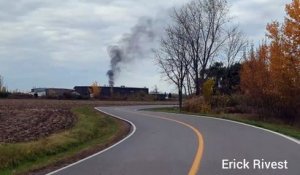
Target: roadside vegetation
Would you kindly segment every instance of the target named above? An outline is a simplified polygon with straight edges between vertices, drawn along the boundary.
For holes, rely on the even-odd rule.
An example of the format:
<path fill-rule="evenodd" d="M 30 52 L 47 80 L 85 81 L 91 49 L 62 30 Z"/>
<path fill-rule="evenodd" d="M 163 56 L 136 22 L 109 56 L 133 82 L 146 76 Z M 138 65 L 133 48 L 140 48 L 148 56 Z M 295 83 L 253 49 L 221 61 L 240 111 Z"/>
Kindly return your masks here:
<path fill-rule="evenodd" d="M 0 143 L 0 174 L 19 174 L 44 168 L 50 165 L 55 165 L 69 160 L 67 159 L 76 160 L 76 155 L 84 154 L 86 151 L 105 147 L 120 139 L 129 132 L 129 126 L 117 120 L 100 113 L 90 106 L 83 107 L 78 107 L 71 109 L 72 113 L 76 116 L 77 120 L 72 128 L 55 133 L 47 137 L 40 138 L 32 141 L 27 142 L 5 143 Z"/>
<path fill-rule="evenodd" d="M 179 111 L 211 115 L 240 121 L 278 131 L 299 139 L 300 117 L 300 32 L 300 17 L 299 0 L 294 0 L 285 6 L 286 15 L 283 23 L 273 22 L 266 26 L 266 37 L 257 48 L 246 41 L 243 34 L 228 15 L 229 7 L 226 0 L 195 0 L 178 9 L 175 9 L 172 15 L 173 23 L 165 31 L 166 35 L 161 41 L 161 47 L 157 51 L 157 61 L 163 76 L 177 87 L 179 96 Z"/>
<path fill-rule="evenodd" d="M 300 140 L 300 127 L 292 126 L 285 123 L 279 120 L 273 120 L 265 121 L 261 120 L 258 116 L 251 114 L 231 113 L 211 113 L 213 112 L 208 113 L 194 112 L 189 112 L 184 110 L 180 112 L 178 107 L 172 107 L 174 108 L 167 107 L 163 108 L 158 108 L 148 109 L 146 110 L 158 112 L 179 113 L 194 115 L 209 117 L 225 119 L 240 122 L 259 127 L 263 128 L 283 134 Z"/>
<path fill-rule="evenodd" d="M 251 114 L 231 113 L 215 113 L 209 112 L 211 113 L 192 112 L 184 111 L 186 110 L 179 111 L 179 108 L 175 107 L 171 108 L 170 107 L 166 107 L 164 108 L 158 108 L 146 109 L 146 110 L 158 112 L 159 112 L 180 113 L 194 115 L 210 117 L 225 119 L 244 123 L 262 128 L 263 128 L 283 134 L 297 139 L 300 140 L 300 127 L 292 126 L 285 123 L 279 120 L 261 120 L 258 116 Z"/>

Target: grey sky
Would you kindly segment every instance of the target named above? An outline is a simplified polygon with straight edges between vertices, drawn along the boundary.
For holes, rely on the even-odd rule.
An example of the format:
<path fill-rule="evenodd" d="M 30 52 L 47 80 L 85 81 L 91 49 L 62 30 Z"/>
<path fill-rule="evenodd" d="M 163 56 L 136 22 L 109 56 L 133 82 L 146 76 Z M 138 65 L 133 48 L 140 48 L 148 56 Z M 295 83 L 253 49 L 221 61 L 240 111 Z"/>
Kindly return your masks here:
<path fill-rule="evenodd" d="M 109 68 L 110 60 L 107 51 L 107 47 L 117 43 L 122 37 L 124 33 L 128 33 L 141 17 L 149 17 L 158 20 L 162 20 L 169 9 L 175 6 L 179 6 L 189 1 L 181 0 L 164 0 L 160 1 L 138 0 L 27 0 L 0 0 L 0 73 L 4 78 L 5 84 L 11 90 L 17 89 L 27 91 L 34 87 L 59 87 L 72 88 L 76 85 L 89 85 L 94 81 L 98 81 L 101 85 L 108 84 L 106 73 Z M 282 21 L 284 16 L 284 5 L 291 1 L 283 0 L 229 0 L 231 7 L 230 14 L 235 16 L 235 20 L 240 26 L 248 38 L 255 43 L 264 38 L 265 27 L 267 23 L 273 20 Z M 147 53 L 144 58 L 124 66 L 122 73 L 116 80 L 115 86 L 123 85 L 127 86 L 148 87 L 152 89 L 156 84 L 161 91 L 173 91 L 166 82 L 162 80 L 157 68 L 153 62 L 153 55 Z M 156 26 L 160 31 L 164 29 L 160 26 Z"/>

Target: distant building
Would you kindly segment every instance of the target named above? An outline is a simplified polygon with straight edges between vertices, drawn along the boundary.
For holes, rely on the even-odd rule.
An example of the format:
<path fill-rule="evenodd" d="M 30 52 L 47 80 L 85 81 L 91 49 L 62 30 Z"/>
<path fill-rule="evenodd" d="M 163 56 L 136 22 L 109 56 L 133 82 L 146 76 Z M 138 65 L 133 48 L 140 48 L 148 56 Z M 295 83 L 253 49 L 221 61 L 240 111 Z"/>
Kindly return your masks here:
<path fill-rule="evenodd" d="M 126 87 L 125 86 L 117 87 L 116 87 L 100 86 L 100 98 L 110 98 L 115 96 L 124 97 L 133 95 L 137 95 L 142 93 L 145 94 L 149 94 L 149 89 L 147 88 Z M 78 93 L 84 98 L 90 98 L 91 86 L 76 86 L 75 85 L 74 90 Z"/>
<path fill-rule="evenodd" d="M 153 92 L 151 92 L 150 95 L 153 96 L 154 99 L 157 100 L 161 101 L 166 100 L 167 100 L 169 96 L 165 93 Z"/>
<path fill-rule="evenodd" d="M 48 97 L 57 98 L 62 97 L 66 94 L 68 94 L 74 92 L 74 90 L 72 89 L 56 88 L 35 88 L 31 89 L 31 94 L 35 96 L 36 97 Z"/>
<path fill-rule="evenodd" d="M 30 94 L 34 95 L 36 97 L 41 97 L 46 96 L 46 88 L 33 88 L 32 90 L 31 88 L 31 93 Z"/>

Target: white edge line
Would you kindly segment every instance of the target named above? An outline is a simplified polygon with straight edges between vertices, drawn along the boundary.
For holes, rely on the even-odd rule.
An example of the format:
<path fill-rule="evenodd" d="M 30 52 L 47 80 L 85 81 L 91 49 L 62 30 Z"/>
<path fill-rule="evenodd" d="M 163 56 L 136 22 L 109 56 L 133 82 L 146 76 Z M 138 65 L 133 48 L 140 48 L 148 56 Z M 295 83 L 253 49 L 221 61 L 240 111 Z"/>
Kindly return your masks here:
<path fill-rule="evenodd" d="M 114 115 L 110 113 L 104 111 L 96 107 L 95 108 L 95 109 L 103 113 L 113 117 L 124 121 L 129 123 L 132 127 L 132 130 L 130 134 L 118 142 L 103 150 L 87 157 L 61 168 L 46 174 L 47 175 L 52 175 L 58 172 L 73 166 L 82 162 L 86 160 L 101 154 L 115 147 L 123 142 L 129 138 L 135 133 L 137 128 L 136 127 L 132 122 L 128 120 Z"/>
<path fill-rule="evenodd" d="M 263 128 L 248 124 L 240 122 L 227 119 L 218 118 L 206 116 L 202 116 L 187 114 L 167 113 L 169 112 L 160 112 L 163 113 L 171 114 L 182 115 L 192 116 L 194 117 L 210 119 L 225 121 L 238 124 L 247 126 L 258 129 L 272 133 L 279 136 L 284 137 L 284 138 L 289 140 L 299 145 L 300 145 L 300 140 L 298 140 L 294 138 L 288 136 L 274 131 Z"/>

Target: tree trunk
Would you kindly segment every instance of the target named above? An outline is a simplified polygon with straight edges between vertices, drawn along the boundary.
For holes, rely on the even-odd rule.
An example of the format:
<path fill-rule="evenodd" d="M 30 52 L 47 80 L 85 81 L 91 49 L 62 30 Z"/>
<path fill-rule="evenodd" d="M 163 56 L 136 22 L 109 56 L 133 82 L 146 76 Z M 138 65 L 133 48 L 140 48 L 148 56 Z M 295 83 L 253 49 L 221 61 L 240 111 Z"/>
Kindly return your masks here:
<path fill-rule="evenodd" d="M 197 81 L 198 85 L 198 89 L 199 93 L 198 95 L 201 95 L 202 91 L 202 87 L 205 80 L 205 75 L 204 71 L 201 70 L 200 72 L 200 76 L 198 78 L 198 83 Z"/>
<path fill-rule="evenodd" d="M 178 87 L 178 91 L 179 99 L 178 97 L 179 101 L 179 112 L 183 111 L 182 110 L 182 98 L 183 100 L 182 95 L 182 88 Z"/>
<path fill-rule="evenodd" d="M 198 72 L 195 77 L 195 84 L 196 92 L 196 96 L 199 96 L 200 94 L 200 90 L 199 77 Z"/>

